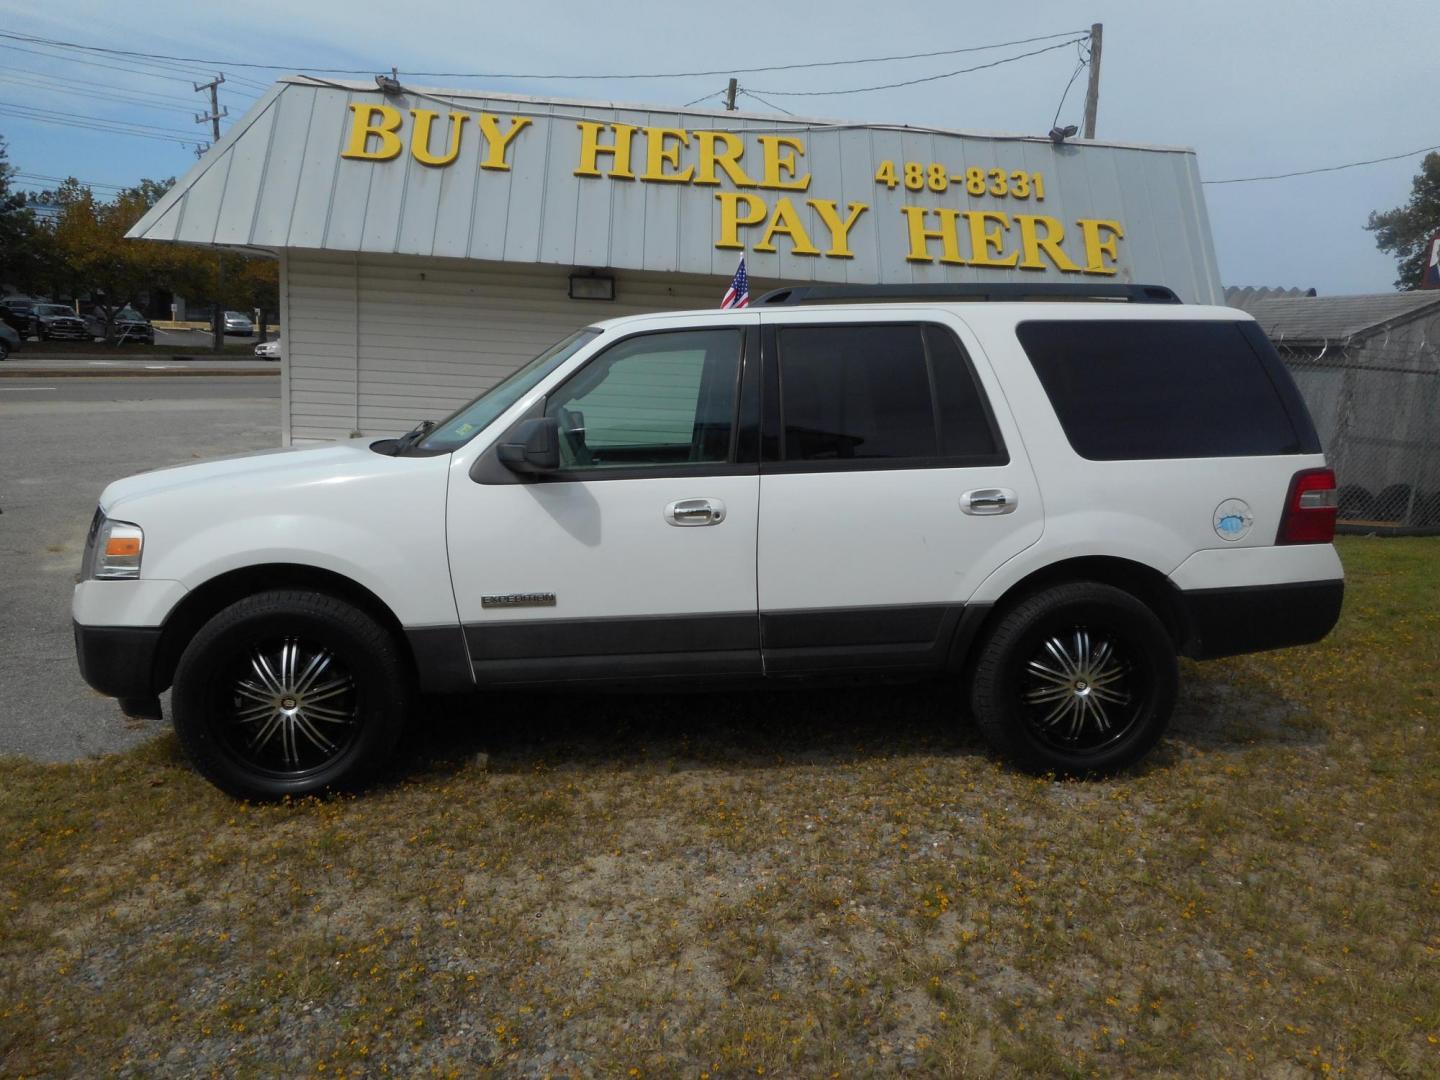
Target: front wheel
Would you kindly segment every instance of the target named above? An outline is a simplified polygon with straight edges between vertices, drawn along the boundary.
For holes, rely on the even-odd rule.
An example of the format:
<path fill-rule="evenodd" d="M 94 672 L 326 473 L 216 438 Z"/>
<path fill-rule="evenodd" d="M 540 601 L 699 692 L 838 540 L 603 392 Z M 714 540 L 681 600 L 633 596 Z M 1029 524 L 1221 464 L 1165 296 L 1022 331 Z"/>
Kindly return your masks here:
<path fill-rule="evenodd" d="M 983 735 L 1002 754 L 1031 771 L 1075 775 L 1115 771 L 1139 760 L 1159 741 L 1173 709 L 1178 679 L 1175 651 L 1165 626 L 1147 606 L 1124 590 L 1093 582 L 1076 582 L 1052 588 L 1026 599 L 1004 614 L 981 646 L 971 690 L 971 703 Z"/>
<path fill-rule="evenodd" d="M 393 636 L 369 615 L 333 597 L 309 591 L 272 591 L 248 597 L 224 609 L 205 624 L 183 653 L 175 674 L 172 709 L 177 736 L 196 769 L 227 793 L 238 797 L 265 800 L 361 788 L 374 778 L 389 759 L 400 738 L 410 697 L 408 668 Z"/>
<path fill-rule="evenodd" d="M 8 359 L 10 352 L 10 347 L 8 341 L 0 337 L 0 362 Z"/>

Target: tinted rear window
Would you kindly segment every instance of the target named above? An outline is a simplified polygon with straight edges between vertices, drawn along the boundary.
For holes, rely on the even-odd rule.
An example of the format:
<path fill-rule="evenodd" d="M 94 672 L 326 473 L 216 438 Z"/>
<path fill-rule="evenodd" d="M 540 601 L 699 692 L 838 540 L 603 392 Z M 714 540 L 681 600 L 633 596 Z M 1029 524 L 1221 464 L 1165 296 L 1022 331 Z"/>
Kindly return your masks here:
<path fill-rule="evenodd" d="M 788 325 L 777 332 L 786 462 L 830 462 L 938 464 L 957 466 L 1005 463 L 1006 458 L 967 358 L 953 335 L 939 326 L 915 324 Z"/>
<path fill-rule="evenodd" d="M 1252 344 L 1241 323 L 1205 321 L 1088 321 L 1023 322 L 1016 332 L 1054 407 L 1072 448 L 1086 459 L 1105 460 L 1257 456 L 1312 452 L 1303 437 L 1308 418 L 1297 428 L 1276 379 L 1289 380 L 1277 359 L 1272 367 Z"/>

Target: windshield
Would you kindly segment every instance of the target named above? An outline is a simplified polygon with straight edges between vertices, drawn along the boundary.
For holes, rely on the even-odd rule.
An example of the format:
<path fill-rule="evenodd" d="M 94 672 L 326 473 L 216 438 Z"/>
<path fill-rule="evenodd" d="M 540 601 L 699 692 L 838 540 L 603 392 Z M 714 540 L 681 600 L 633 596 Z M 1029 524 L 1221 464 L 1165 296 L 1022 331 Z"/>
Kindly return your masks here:
<path fill-rule="evenodd" d="M 39 305 L 34 309 L 38 314 L 45 315 L 73 315 L 74 313 L 70 308 L 64 305 L 48 304 L 46 305 Z"/>
<path fill-rule="evenodd" d="M 598 329 L 586 328 L 567 337 L 439 423 L 420 444 L 421 449 L 432 451 L 451 451 L 465 444 L 564 362 L 601 333 Z"/>

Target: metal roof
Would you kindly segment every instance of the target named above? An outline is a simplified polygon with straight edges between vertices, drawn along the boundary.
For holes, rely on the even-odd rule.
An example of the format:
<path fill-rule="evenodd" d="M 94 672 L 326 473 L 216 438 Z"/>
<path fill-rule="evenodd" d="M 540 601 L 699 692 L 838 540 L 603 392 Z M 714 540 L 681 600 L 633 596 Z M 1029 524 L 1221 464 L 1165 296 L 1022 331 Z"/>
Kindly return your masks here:
<path fill-rule="evenodd" d="M 1315 288 L 1302 288 L 1266 287 L 1247 286 L 1243 287 L 1227 286 L 1224 290 L 1224 304 L 1249 312 L 1255 302 L 1267 299 L 1289 297 L 1313 297 L 1317 295 Z"/>
<path fill-rule="evenodd" d="M 790 282 L 900 283 L 1061 280 L 1059 270 L 975 265 L 960 259 L 927 259 L 912 259 L 904 208 L 922 207 L 936 225 L 939 207 L 1016 216 L 1003 241 L 1008 251 L 1018 248 L 1019 215 L 1043 215 L 1059 224 L 1072 261 L 1082 245 L 1080 220 L 1119 222 L 1124 234 L 1114 263 L 1099 280 L 1164 283 L 1189 302 L 1219 302 L 1218 270 L 1195 155 L 1189 150 L 1076 140 L 1057 146 L 1042 136 L 997 136 L 897 125 L 847 123 L 709 110 L 528 98 L 490 92 L 410 88 L 388 96 L 371 84 L 293 76 L 279 80 L 128 234 L 133 237 L 229 248 L 347 252 L 729 276 L 744 249 L 751 277 Z M 449 160 L 424 162 L 410 153 L 345 157 L 353 104 L 440 112 L 459 110 L 476 122 L 441 129 L 460 131 Z M 675 130 L 669 151 L 686 158 L 648 166 L 660 176 L 611 175 L 613 158 L 598 172 L 578 172 L 583 122 Z M 770 134 L 801 140 L 790 180 L 771 162 L 765 182 L 742 185 L 687 175 L 699 151 L 691 134 L 728 131 L 742 139 L 744 168 L 760 168 Z M 519 135 L 494 165 L 479 134 L 477 113 Z M 723 197 L 748 199 L 741 243 L 724 245 Z M 861 209 L 840 241 L 814 202 Z M 763 245 L 764 218 L 784 199 L 794 216 L 773 244 Z M 657 157 L 645 138 L 637 135 L 632 168 L 637 173 Z M 908 164 L 926 171 L 919 187 L 892 179 Z M 983 172 L 985 193 L 968 194 L 964 176 Z M 1024 178 L 1025 191 L 1006 192 L 1005 177 Z M 809 233 L 815 243 L 803 251 L 795 233 Z M 946 171 L 932 188 L 929 170 Z"/>
<path fill-rule="evenodd" d="M 1408 292 L 1402 293 L 1323 297 L 1271 297 L 1254 300 L 1243 306 L 1260 324 L 1272 341 L 1311 342 L 1339 342 L 1368 335 L 1418 316 L 1440 313 L 1440 292 Z"/>

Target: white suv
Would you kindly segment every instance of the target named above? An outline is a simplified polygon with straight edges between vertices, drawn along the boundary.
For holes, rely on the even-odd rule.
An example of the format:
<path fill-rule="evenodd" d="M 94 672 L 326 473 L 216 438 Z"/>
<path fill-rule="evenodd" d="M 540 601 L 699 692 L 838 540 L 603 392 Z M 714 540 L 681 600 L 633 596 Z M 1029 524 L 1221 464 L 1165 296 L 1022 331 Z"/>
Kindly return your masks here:
<path fill-rule="evenodd" d="M 138 714 L 158 715 L 158 693 L 173 684 L 172 714 L 181 742 L 200 772 L 233 795 L 268 798 L 363 785 L 397 749 L 413 694 L 525 685 L 704 685 L 903 676 L 953 677 L 957 720 L 968 705 L 992 745 L 1025 768 L 1074 774 L 1113 770 L 1140 759 L 1160 738 L 1175 699 L 1178 654 L 1204 658 L 1317 641 L 1335 625 L 1344 581 L 1334 546 L 1335 483 L 1295 384 L 1251 317 L 1230 308 L 1179 306 L 1163 287 L 1041 287 L 813 287 L 774 292 L 746 311 L 655 314 L 598 323 L 567 338 L 439 424 L 422 424 L 404 438 L 366 439 L 165 469 L 112 483 L 100 497 L 73 606 L 79 664 L 89 684 Z"/>

